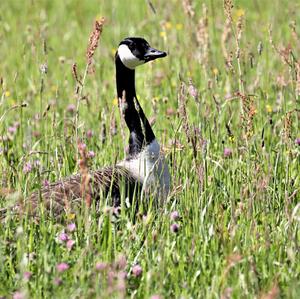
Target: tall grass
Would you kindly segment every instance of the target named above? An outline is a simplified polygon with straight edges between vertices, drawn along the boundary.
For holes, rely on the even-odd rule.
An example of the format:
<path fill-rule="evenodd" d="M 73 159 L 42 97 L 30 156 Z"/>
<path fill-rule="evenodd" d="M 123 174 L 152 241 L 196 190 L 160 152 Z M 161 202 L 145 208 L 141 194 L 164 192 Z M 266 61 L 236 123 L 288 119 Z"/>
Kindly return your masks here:
<path fill-rule="evenodd" d="M 15 1 L 0 2 L 0 207 L 9 207 L 19 203 L 25 204 L 29 193 L 51 182 L 80 171 L 78 160 L 78 139 L 85 143 L 92 159 L 89 168 L 96 169 L 124 158 L 123 130 L 115 92 L 114 55 L 118 42 L 126 36 L 143 36 L 155 47 L 168 51 L 169 57 L 138 68 L 136 76 L 138 97 L 149 118 L 155 116 L 154 130 L 167 155 L 172 175 L 172 193 L 161 209 L 151 205 L 135 214 L 123 199 L 120 217 L 114 218 L 113 209 L 102 202 L 98 210 L 93 204 L 74 214 L 66 214 L 63 222 L 44 216 L 42 202 L 40 220 L 10 211 L 0 226 L 0 295 L 9 298 L 127 298 L 298 298 L 300 294 L 299 232 L 300 148 L 299 118 L 300 96 L 299 53 L 300 49 L 299 8 L 298 2 L 286 1 L 219 1 L 110 1 Z M 78 88 L 86 67 L 86 50 L 92 23 L 101 16 L 106 18 L 100 44 L 93 57 L 93 71 L 87 72 L 83 88 L 78 97 Z"/>

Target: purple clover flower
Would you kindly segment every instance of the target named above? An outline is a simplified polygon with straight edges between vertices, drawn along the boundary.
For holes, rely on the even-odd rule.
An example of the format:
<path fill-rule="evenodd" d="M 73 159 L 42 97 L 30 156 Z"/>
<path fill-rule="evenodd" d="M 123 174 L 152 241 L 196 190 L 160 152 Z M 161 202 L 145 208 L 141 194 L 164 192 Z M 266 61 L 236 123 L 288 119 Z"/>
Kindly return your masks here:
<path fill-rule="evenodd" d="M 60 233 L 60 234 L 58 239 L 62 242 L 67 242 L 69 239 L 68 235 L 64 232 Z"/>
<path fill-rule="evenodd" d="M 89 129 L 86 133 L 87 138 L 90 139 L 93 137 L 93 131 Z"/>
<path fill-rule="evenodd" d="M 88 154 L 89 159 L 90 158 L 94 158 L 95 156 L 95 152 L 93 151 L 89 151 Z"/>
<path fill-rule="evenodd" d="M 141 266 L 137 264 L 138 265 L 133 266 L 132 271 L 132 275 L 136 277 L 142 276 L 141 275 L 143 271 Z"/>
<path fill-rule="evenodd" d="M 30 162 L 26 162 L 23 168 L 23 172 L 26 174 L 31 172 L 32 170 L 32 166 Z"/>
<path fill-rule="evenodd" d="M 63 272 L 64 272 L 69 269 L 69 265 L 68 264 L 63 262 L 64 263 L 59 263 L 56 267 L 57 271 L 62 273 Z"/>
<path fill-rule="evenodd" d="M 68 248 L 70 251 L 75 243 L 75 241 L 71 239 L 69 239 L 66 243 L 67 248 Z"/>
<path fill-rule="evenodd" d="M 172 213 L 171 211 L 170 218 L 172 221 L 175 221 L 179 219 L 179 215 L 178 211 L 173 211 Z"/>
<path fill-rule="evenodd" d="M 107 264 L 104 262 L 97 262 L 95 266 L 96 270 L 98 271 L 102 271 L 106 269 L 107 268 Z"/>
<path fill-rule="evenodd" d="M 229 148 L 225 148 L 224 151 L 224 157 L 227 158 L 231 156 L 232 154 L 232 150 Z"/>
<path fill-rule="evenodd" d="M 70 223 L 69 225 L 68 223 L 67 230 L 70 232 L 74 232 L 76 229 L 76 224 L 74 223 Z"/>
<path fill-rule="evenodd" d="M 173 223 L 170 227 L 171 232 L 174 233 L 178 233 L 179 229 L 179 225 L 177 223 Z"/>

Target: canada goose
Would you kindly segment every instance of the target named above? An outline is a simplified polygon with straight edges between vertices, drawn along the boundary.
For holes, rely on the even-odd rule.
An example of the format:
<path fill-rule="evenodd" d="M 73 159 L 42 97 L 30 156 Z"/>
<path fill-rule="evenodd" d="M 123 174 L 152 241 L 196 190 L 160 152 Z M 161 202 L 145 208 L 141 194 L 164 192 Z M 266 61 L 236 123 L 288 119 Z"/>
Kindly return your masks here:
<path fill-rule="evenodd" d="M 149 193 L 161 201 L 168 195 L 170 187 L 170 176 L 167 164 L 163 155 L 160 150 L 160 146 L 156 139 L 153 131 L 136 97 L 135 84 L 135 68 L 140 65 L 167 55 L 165 52 L 157 50 L 151 47 L 145 39 L 137 37 L 130 37 L 121 41 L 115 55 L 116 79 L 117 95 L 122 103 L 122 110 L 124 115 L 125 121 L 130 133 L 129 142 L 129 153 L 125 160 L 119 162 L 113 166 L 90 172 L 89 188 L 87 189 L 92 200 L 98 200 L 101 194 L 105 196 L 111 195 L 114 206 L 119 206 L 120 202 L 121 194 L 125 194 L 130 198 L 139 189 L 139 196 L 149 195 Z M 53 215 L 59 215 L 65 210 L 66 206 L 71 206 L 75 203 L 81 203 L 83 198 L 81 187 L 82 179 L 81 174 L 76 174 L 42 188 L 41 190 L 33 193 L 28 199 L 27 203 L 34 212 L 41 198 L 45 208 L 52 211 Z"/>

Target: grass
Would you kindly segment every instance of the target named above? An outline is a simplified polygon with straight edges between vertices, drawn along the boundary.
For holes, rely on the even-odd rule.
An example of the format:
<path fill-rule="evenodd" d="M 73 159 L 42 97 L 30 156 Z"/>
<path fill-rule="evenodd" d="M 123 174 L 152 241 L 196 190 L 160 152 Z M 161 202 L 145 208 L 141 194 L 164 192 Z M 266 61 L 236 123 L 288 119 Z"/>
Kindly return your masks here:
<path fill-rule="evenodd" d="M 0 8 L 0 168 L 1 208 L 11 205 L 40 187 L 45 181 L 55 181 L 78 171 L 76 133 L 96 155 L 89 166 L 93 169 L 112 164 L 124 155 L 116 97 L 113 58 L 118 42 L 126 36 L 143 36 L 155 47 L 169 52 L 169 57 L 138 68 L 136 76 L 138 96 L 147 115 L 156 117 L 154 131 L 166 150 L 173 179 L 173 193 L 161 209 L 150 208 L 134 222 L 132 212 L 124 208 L 119 219 L 114 219 L 108 208 L 67 215 L 64 224 L 53 218 L 42 218 L 38 223 L 26 215 L 20 217 L 10 212 L 0 226 L 0 295 L 9 298 L 108 298 L 116 297 L 149 298 L 155 295 L 166 298 L 300 298 L 299 232 L 300 148 L 295 141 L 299 137 L 300 81 L 299 69 L 300 33 L 299 24 L 293 29 L 293 21 L 300 24 L 299 4 L 292 1 L 235 1 L 232 11 L 227 4 L 227 18 L 221 1 L 204 1 L 206 11 L 200 1 L 151 1 L 156 13 L 151 8 L 148 1 L 24 1 L 15 1 L 1 1 Z M 103 15 L 107 19 L 94 60 L 94 73 L 87 75 L 79 107 L 79 118 L 77 123 L 73 107 L 77 102 L 72 66 L 76 61 L 79 75 L 83 75 L 86 63 L 85 52 L 94 19 Z M 63 231 L 74 244 L 63 241 Z M 67 225 L 74 223 L 75 231 L 69 231 Z M 41 72 L 41 65 L 47 66 L 47 73 Z M 174 217 L 173 211 L 178 211 L 180 218 Z M 179 226 L 178 232 L 174 232 L 174 223 Z M 94 134 L 87 138 L 88 129 Z M 268 31 L 272 25 L 271 39 Z M 232 22 L 225 23 L 232 15 Z"/>

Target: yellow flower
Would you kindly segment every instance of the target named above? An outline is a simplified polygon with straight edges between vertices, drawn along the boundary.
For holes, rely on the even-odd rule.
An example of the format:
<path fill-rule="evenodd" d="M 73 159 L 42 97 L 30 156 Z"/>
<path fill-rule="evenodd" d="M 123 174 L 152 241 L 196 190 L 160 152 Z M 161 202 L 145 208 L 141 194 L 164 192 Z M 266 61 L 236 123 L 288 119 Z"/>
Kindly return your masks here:
<path fill-rule="evenodd" d="M 74 213 L 71 213 L 67 214 L 67 219 L 69 220 L 73 220 L 75 218 L 75 214 Z"/>
<path fill-rule="evenodd" d="M 165 38 L 166 36 L 166 32 L 165 31 L 161 31 L 160 34 L 161 37 Z"/>
<path fill-rule="evenodd" d="M 213 69 L 213 73 L 216 77 L 219 73 L 219 72 L 217 68 L 215 68 Z"/>
<path fill-rule="evenodd" d="M 10 96 L 10 92 L 8 91 L 5 92 L 5 97 L 9 97 Z"/>
<path fill-rule="evenodd" d="M 272 108 L 268 103 L 266 106 L 266 110 L 269 114 L 270 113 L 272 112 Z"/>
<path fill-rule="evenodd" d="M 166 22 L 165 25 L 166 30 L 167 29 L 171 29 L 172 27 L 172 23 L 170 22 Z"/>
<path fill-rule="evenodd" d="M 245 10 L 243 9 L 238 9 L 236 12 L 237 17 L 240 17 L 245 15 Z"/>
<path fill-rule="evenodd" d="M 111 51 L 112 55 L 115 55 L 116 51 L 116 48 L 112 48 Z"/>
<path fill-rule="evenodd" d="M 234 142 L 235 140 L 235 138 L 232 134 L 230 137 L 229 135 L 229 140 L 230 142 Z"/>
<path fill-rule="evenodd" d="M 118 99 L 116 98 L 114 98 L 112 102 L 114 106 L 117 106 L 118 104 Z"/>
<path fill-rule="evenodd" d="M 183 24 L 181 23 L 177 23 L 176 25 L 176 29 L 179 30 L 181 30 L 183 28 Z"/>

